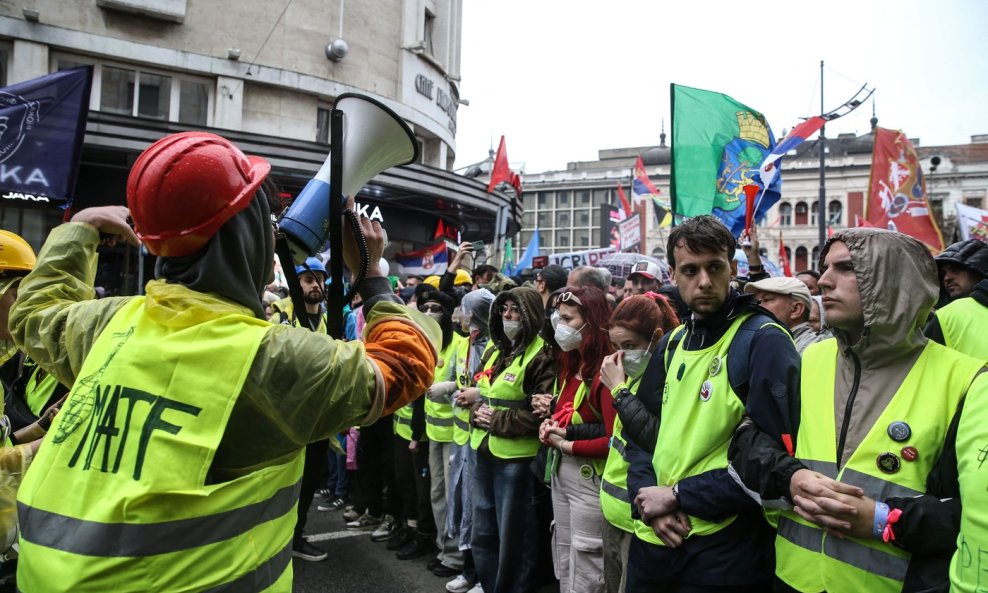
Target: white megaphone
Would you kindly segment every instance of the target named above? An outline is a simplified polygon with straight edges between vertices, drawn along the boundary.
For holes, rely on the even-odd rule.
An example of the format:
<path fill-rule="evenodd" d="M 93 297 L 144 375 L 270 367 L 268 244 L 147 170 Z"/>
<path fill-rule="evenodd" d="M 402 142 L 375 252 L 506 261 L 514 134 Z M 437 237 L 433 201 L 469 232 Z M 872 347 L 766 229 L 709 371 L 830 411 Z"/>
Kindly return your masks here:
<path fill-rule="evenodd" d="M 342 158 L 341 183 L 342 197 L 355 196 L 370 179 L 388 168 L 413 162 L 418 158 L 418 145 L 410 128 L 396 113 L 378 101 L 362 95 L 346 93 L 339 96 L 333 109 L 342 113 L 342 140 L 339 146 L 333 145 L 330 153 L 314 178 L 310 180 L 279 222 L 279 229 L 286 237 L 294 264 L 299 265 L 325 245 L 330 233 L 330 183 L 333 157 Z"/>

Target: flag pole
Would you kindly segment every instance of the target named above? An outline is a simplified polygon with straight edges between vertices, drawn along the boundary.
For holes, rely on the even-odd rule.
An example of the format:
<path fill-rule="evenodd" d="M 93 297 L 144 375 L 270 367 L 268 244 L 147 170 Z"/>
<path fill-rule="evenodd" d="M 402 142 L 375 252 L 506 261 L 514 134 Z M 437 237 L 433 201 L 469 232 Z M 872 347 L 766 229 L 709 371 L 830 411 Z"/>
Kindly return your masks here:
<path fill-rule="evenodd" d="M 819 253 L 822 253 L 824 244 L 826 240 L 826 223 L 825 219 L 826 205 L 825 159 L 825 148 L 826 144 L 825 133 L 825 125 L 820 128 L 819 142 L 820 140 L 819 155 L 819 192 L 818 215 L 819 249 Z M 824 61 L 820 60 L 820 81 L 821 113 L 824 113 Z"/>
<path fill-rule="evenodd" d="M 671 225 L 674 229 L 676 225 L 677 204 L 676 183 L 675 152 L 676 137 L 675 116 L 675 84 L 670 82 L 670 101 L 671 111 L 670 122 L 672 131 L 672 138 L 670 144 L 670 196 L 671 218 Z"/>

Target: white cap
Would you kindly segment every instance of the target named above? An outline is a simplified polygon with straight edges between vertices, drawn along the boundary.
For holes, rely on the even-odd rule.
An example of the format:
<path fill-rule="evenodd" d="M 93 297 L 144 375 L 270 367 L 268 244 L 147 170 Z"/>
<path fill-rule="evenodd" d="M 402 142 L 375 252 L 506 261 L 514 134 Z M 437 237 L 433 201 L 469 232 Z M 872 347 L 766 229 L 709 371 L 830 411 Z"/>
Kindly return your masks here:
<path fill-rule="evenodd" d="M 636 263 L 633 267 L 631 272 L 628 277 L 630 278 L 636 275 L 640 275 L 653 280 L 661 281 L 662 277 L 660 265 L 647 260 L 643 260 Z"/>
<path fill-rule="evenodd" d="M 752 294 L 757 291 L 768 292 L 789 296 L 797 299 L 803 301 L 808 309 L 811 305 L 811 295 L 807 286 L 801 281 L 795 278 L 785 277 L 771 277 L 755 282 L 751 282 L 745 285 L 744 292 L 748 294 Z"/>

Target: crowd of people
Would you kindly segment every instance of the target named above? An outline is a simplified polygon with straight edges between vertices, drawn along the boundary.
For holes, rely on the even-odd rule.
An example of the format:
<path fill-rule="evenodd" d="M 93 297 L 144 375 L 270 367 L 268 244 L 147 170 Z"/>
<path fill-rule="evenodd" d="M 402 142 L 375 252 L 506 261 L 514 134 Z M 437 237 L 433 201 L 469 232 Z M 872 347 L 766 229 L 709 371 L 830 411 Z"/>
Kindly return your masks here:
<path fill-rule="evenodd" d="M 343 315 L 343 338 L 326 336 L 325 261 L 312 257 L 296 268 L 301 298 L 294 300 L 270 286 L 274 247 L 269 166 L 215 135 L 192 133 L 165 137 L 137 159 L 128 184 L 128 207 L 87 208 L 53 231 L 38 258 L 16 234 L 0 236 L 0 333 L 6 408 L 0 508 L 20 591 L 291 591 L 291 557 L 320 562 L 329 554 L 305 537 L 308 512 L 341 513 L 349 530 L 362 530 L 401 560 L 421 558 L 451 593 L 523 593 L 557 581 L 560 593 L 979 591 L 988 583 L 988 487 L 984 472 L 988 427 L 988 244 L 962 240 L 934 257 L 919 241 L 898 233 L 870 228 L 838 230 L 823 247 L 818 269 L 770 278 L 761 265 L 756 231 L 740 243 L 714 216 L 692 217 L 670 231 L 666 248 L 672 282 L 664 282 L 660 265 L 643 258 L 622 278 L 603 268 L 545 266 L 528 277 L 507 277 L 490 265 L 470 266 L 474 243 L 459 244 L 442 276 L 389 279 L 374 266 Z M 94 264 L 99 243 L 139 239 L 159 259 L 146 296 L 93 299 Z M 373 262 L 381 257 L 385 239 L 380 224 L 361 221 Z M 240 174 L 209 185 L 201 178 L 226 165 Z M 747 251 L 748 277 L 737 275 L 736 249 Z M 350 235 L 343 257 L 356 270 L 358 254 Z"/>

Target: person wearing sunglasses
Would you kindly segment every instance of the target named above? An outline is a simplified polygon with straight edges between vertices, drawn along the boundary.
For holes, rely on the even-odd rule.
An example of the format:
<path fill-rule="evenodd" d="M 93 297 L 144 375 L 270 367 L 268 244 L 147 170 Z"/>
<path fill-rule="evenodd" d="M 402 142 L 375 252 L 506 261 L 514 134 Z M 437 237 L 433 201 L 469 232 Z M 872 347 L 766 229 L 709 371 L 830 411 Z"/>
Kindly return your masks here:
<path fill-rule="evenodd" d="M 532 411 L 531 394 L 548 391 L 555 377 L 555 364 L 539 335 L 544 315 L 542 300 L 535 288 L 517 287 L 497 295 L 491 308 L 490 331 L 495 348 L 478 379 L 480 400 L 473 406 L 471 444 L 476 452 L 472 549 L 483 591 L 487 593 L 522 593 L 535 591 L 539 535 L 536 530 L 537 519 L 533 500 L 536 478 L 529 468 L 539 448 L 538 433 L 540 419 Z"/>
<path fill-rule="evenodd" d="M 555 567 L 561 593 L 589 593 L 603 590 L 603 565 L 602 538 L 605 520 L 601 510 L 599 496 L 600 482 L 615 416 L 610 390 L 601 382 L 599 374 L 602 362 L 613 350 L 605 330 L 611 310 L 606 300 L 605 292 L 595 287 L 570 287 L 556 299 L 558 309 L 553 315 L 555 341 L 559 347 L 557 361 L 560 371 L 553 392 L 556 396 L 555 411 L 540 427 L 540 440 L 550 448 L 546 471 L 550 475 L 555 526 Z M 581 425 L 596 425 L 603 430 L 588 431 Z"/>
<path fill-rule="evenodd" d="M 611 392 L 618 415 L 614 422 L 611 444 L 601 480 L 600 497 L 601 508 L 607 521 L 603 534 L 604 570 L 605 583 L 608 593 L 622 593 L 625 589 L 625 570 L 627 565 L 630 543 L 635 530 L 635 521 L 632 516 L 632 502 L 627 489 L 629 462 L 625 459 L 626 438 L 623 432 L 623 423 L 632 424 L 657 420 L 635 395 L 646 368 L 660 339 L 679 325 L 679 321 L 673 309 L 665 298 L 654 293 L 627 297 L 617 306 L 610 318 L 608 333 L 611 343 L 618 350 L 605 358 L 600 371 L 601 380 Z"/>

